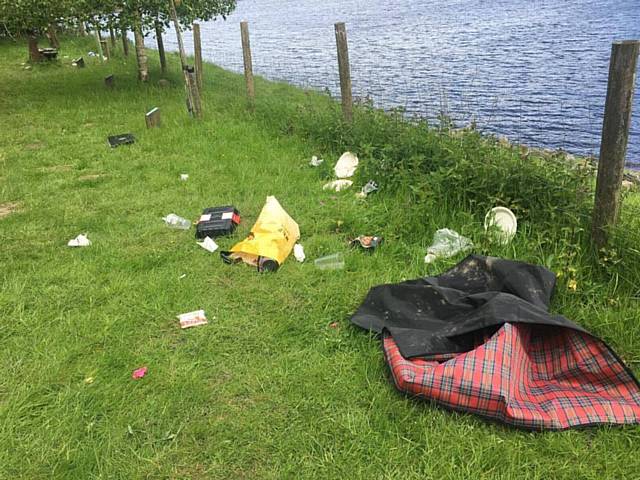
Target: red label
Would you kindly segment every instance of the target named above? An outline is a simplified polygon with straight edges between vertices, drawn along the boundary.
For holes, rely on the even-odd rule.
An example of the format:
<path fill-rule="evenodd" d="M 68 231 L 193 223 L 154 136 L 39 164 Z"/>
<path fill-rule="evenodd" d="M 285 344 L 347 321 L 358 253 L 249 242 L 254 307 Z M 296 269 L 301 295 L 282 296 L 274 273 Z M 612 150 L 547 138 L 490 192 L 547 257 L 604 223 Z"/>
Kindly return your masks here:
<path fill-rule="evenodd" d="M 240 222 L 240 217 L 239 215 L 234 213 L 232 218 L 232 222 L 236 224 L 239 224 Z"/>

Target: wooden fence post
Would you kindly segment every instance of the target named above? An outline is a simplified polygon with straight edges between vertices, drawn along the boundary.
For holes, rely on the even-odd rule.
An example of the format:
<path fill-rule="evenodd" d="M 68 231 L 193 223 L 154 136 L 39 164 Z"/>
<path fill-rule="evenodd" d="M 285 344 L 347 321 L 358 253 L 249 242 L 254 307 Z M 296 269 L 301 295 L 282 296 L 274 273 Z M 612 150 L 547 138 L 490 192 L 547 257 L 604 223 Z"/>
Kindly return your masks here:
<path fill-rule="evenodd" d="M 111 56 L 110 54 L 110 50 L 108 42 L 105 40 L 101 40 L 100 43 L 105 56 L 107 60 L 110 60 Z"/>
<path fill-rule="evenodd" d="M 246 85 L 247 95 L 250 108 L 253 108 L 255 104 L 255 93 L 252 63 L 252 58 L 250 44 L 248 24 L 246 21 L 241 21 L 241 34 L 244 65 L 244 70 Z"/>
<path fill-rule="evenodd" d="M 629 132 L 638 57 L 640 50 L 640 41 L 635 39 L 630 41 L 614 42 L 612 46 L 607 93 L 599 159 L 595 202 L 592 221 L 592 238 L 598 248 L 604 247 L 608 241 L 607 229 L 615 224 L 618 220 L 620 205 L 620 194 L 624 171 L 625 161 Z"/>
<path fill-rule="evenodd" d="M 335 31 L 340 81 L 342 108 L 345 121 L 351 122 L 353 117 L 353 110 L 352 87 L 351 79 L 346 28 L 344 22 L 339 22 L 335 24 Z"/>
<path fill-rule="evenodd" d="M 94 31 L 95 36 L 97 44 L 98 52 L 99 57 L 100 55 L 100 61 L 104 63 L 104 56 L 102 47 L 102 43 L 100 38 L 99 29 L 99 28 L 96 24 Z"/>
<path fill-rule="evenodd" d="M 195 76 L 192 68 L 187 65 L 186 55 L 179 22 L 177 16 L 175 0 L 169 0 L 170 14 L 174 24 L 182 68 L 185 80 L 185 85 L 187 96 L 187 100 L 189 111 L 195 118 L 200 119 L 202 118 L 202 106 Z"/>
<path fill-rule="evenodd" d="M 195 67 L 197 84 L 200 91 L 202 91 L 203 81 L 203 69 L 202 52 L 202 48 L 200 30 L 200 25 L 194 22 L 193 27 L 194 50 L 195 60 Z"/>
<path fill-rule="evenodd" d="M 164 75 L 166 72 L 167 67 L 166 60 L 166 54 L 162 34 L 162 26 L 160 22 L 156 20 L 155 25 L 155 31 L 160 63 L 161 69 L 161 73 Z"/>

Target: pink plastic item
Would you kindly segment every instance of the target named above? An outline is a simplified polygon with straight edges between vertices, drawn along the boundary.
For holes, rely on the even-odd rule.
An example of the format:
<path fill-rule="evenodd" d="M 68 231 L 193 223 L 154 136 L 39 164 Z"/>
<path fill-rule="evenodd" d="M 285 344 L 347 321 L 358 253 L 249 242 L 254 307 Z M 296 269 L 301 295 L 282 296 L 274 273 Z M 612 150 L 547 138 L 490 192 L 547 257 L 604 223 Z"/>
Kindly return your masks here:
<path fill-rule="evenodd" d="M 138 369 L 134 370 L 132 374 L 132 378 L 135 380 L 139 379 L 145 376 L 148 370 L 146 366 Z"/>

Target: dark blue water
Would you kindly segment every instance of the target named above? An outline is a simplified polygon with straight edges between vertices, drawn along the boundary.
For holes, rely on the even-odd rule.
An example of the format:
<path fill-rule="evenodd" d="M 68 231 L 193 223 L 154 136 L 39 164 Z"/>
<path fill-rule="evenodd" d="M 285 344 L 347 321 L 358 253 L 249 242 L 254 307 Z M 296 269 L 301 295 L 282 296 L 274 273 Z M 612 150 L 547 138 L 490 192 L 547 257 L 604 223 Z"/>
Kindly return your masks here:
<path fill-rule="evenodd" d="M 241 20 L 249 20 L 255 73 L 306 87 L 328 89 L 337 96 L 339 89 L 335 41 L 333 26 L 336 21 L 346 21 L 349 41 L 354 95 L 371 97 L 376 105 L 386 108 L 402 106 L 410 113 L 435 118 L 444 109 L 461 126 L 475 119 L 482 129 L 525 144 L 562 149 L 578 154 L 598 155 L 611 46 L 612 40 L 640 38 L 640 0 L 422 0 L 239 0 L 236 12 L 225 21 L 220 20 L 202 25 L 203 49 L 206 59 L 237 72 L 243 71 L 239 24 Z M 629 164 L 640 164 L 640 85 L 635 100 L 631 135 L 627 159 Z M 175 37 L 169 32 L 166 41 L 170 48 L 176 48 Z M 191 33 L 185 33 L 188 48 L 192 46 Z"/>

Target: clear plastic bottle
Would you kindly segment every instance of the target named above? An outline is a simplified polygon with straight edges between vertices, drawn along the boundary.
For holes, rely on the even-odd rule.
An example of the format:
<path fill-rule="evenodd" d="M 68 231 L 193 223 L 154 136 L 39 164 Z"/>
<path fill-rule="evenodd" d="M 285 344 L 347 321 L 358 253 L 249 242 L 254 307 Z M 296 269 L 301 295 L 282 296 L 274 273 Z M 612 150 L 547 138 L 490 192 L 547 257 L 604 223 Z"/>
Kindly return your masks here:
<path fill-rule="evenodd" d="M 427 254 L 425 257 L 425 263 L 430 263 L 434 261 L 438 258 L 448 258 L 460 252 L 473 248 L 473 244 L 471 240 L 450 229 L 440 229 L 434 235 L 432 244 L 427 250 Z"/>
<path fill-rule="evenodd" d="M 172 213 L 163 218 L 163 219 L 167 225 L 171 228 L 187 230 L 192 226 L 190 221 Z"/>

